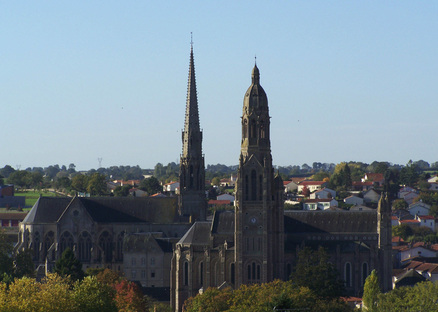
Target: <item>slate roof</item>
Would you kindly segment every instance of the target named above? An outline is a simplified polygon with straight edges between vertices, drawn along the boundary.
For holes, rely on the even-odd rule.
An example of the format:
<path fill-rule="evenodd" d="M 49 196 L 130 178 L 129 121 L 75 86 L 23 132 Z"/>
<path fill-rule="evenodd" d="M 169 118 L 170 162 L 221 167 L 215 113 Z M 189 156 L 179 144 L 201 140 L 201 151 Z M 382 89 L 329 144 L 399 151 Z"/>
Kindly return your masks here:
<path fill-rule="evenodd" d="M 100 223 L 123 223 L 140 222 L 169 224 L 174 222 L 177 214 L 177 197 L 161 198 L 135 197 L 95 197 L 87 198 L 83 197 L 65 198 L 40 197 L 23 222 L 28 223 L 53 223 L 59 220 L 67 207 L 77 205 L 82 206 L 89 214 L 94 221 Z"/>
<path fill-rule="evenodd" d="M 285 233 L 366 233 L 377 233 L 377 215 L 375 211 L 315 211 L 287 211 L 285 214 Z"/>
<path fill-rule="evenodd" d="M 211 231 L 214 234 L 229 234 L 233 235 L 235 230 L 234 223 L 235 220 L 233 211 L 216 211 L 213 220 Z"/>
<path fill-rule="evenodd" d="M 177 244 L 188 246 L 202 246 L 209 245 L 210 241 L 210 235 L 211 223 L 207 221 L 197 221 L 192 226 L 180 240 Z"/>
<path fill-rule="evenodd" d="M 417 284 L 415 283 L 426 281 L 427 279 L 416 271 L 412 269 L 408 271 L 398 279 L 395 283 L 395 287 L 397 288 L 403 286 L 411 286 Z"/>
<path fill-rule="evenodd" d="M 65 209 L 72 199 L 67 197 L 40 197 L 34 205 L 23 221 L 23 223 L 53 223 L 57 221 Z"/>

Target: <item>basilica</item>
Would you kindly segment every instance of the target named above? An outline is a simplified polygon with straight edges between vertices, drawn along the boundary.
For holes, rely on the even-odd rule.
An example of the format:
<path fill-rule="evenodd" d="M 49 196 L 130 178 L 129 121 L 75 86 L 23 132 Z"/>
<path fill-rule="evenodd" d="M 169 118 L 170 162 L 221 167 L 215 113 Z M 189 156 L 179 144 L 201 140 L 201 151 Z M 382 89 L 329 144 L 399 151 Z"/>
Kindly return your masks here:
<path fill-rule="evenodd" d="M 241 121 L 241 144 L 235 192 L 236 199 L 233 211 L 216 211 L 213 216 L 207 215 L 205 189 L 205 167 L 202 146 L 203 139 L 199 118 L 193 49 L 191 45 L 188 86 L 180 165 L 180 196 L 171 198 L 130 197 L 66 198 L 40 198 L 20 225 L 18 251 L 30 247 L 33 251 L 33 260 L 40 274 L 50 271 L 65 249 L 70 247 L 83 264 L 83 269 L 107 267 L 122 273 L 130 280 L 138 281 L 147 290 L 160 292 L 167 295 L 174 311 L 182 311 L 184 301 L 209 287 L 238 287 L 243 284 L 268 282 L 276 279 L 287 280 L 291 274 L 298 251 L 306 246 L 315 247 L 324 246 L 350 295 L 360 295 L 366 278 L 374 268 L 378 271 L 383 291 L 391 289 L 392 262 L 391 257 L 391 221 L 389 200 L 383 195 L 376 211 L 286 211 L 283 206 L 283 181 L 275 172 L 271 153 L 269 108 L 267 95 L 260 83 L 260 72 L 256 64 L 252 70 L 250 86 L 244 94 Z"/>

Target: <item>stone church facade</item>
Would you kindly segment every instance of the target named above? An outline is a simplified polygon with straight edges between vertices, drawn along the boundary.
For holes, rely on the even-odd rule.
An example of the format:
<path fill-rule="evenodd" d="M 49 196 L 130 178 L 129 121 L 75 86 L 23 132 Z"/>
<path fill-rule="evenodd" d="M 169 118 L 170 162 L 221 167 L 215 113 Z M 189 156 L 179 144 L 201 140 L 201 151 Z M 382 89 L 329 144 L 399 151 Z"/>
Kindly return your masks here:
<path fill-rule="evenodd" d="M 324 246 L 351 295 L 360 295 L 366 277 L 374 268 L 379 272 L 383 290 L 391 289 L 391 236 L 390 207 L 388 199 L 382 196 L 377 211 L 285 211 L 283 205 L 283 181 L 274 171 L 271 152 L 269 107 L 267 96 L 260 83 L 260 73 L 256 64 L 252 70 L 251 83 L 244 96 L 241 124 L 241 146 L 235 191 L 236 198 L 234 211 L 216 211 L 213 216 L 207 217 L 205 190 L 205 168 L 199 119 L 193 50 L 193 45 L 190 52 L 189 75 L 184 129 L 182 133 L 182 152 L 180 162 L 180 196 L 167 198 L 115 197 L 81 198 L 40 198 L 20 225 L 18 251 L 31 247 L 35 265 L 41 273 L 51 270 L 55 262 L 66 248 L 72 248 L 85 269 L 106 267 L 124 273 L 128 279 L 140 282 L 145 287 L 167 293 L 174 311 L 181 311 L 186 299 L 209 287 L 238 287 L 243 284 L 268 282 L 277 279 L 287 280 L 292 272 L 297 252 L 306 246 Z"/>
<path fill-rule="evenodd" d="M 260 73 L 256 64 L 252 72 L 252 83 L 244 95 L 242 119 L 241 146 L 237 179 L 235 188 L 236 200 L 234 211 L 216 211 L 211 221 L 196 221 L 176 245 L 172 260 L 171 303 L 175 311 L 182 311 L 185 300 L 210 287 L 231 287 L 236 288 L 243 284 L 271 282 L 275 279 L 288 280 L 299 250 L 307 246 L 314 247 L 323 246 L 327 251 L 332 262 L 345 282 L 346 291 L 351 295 L 360 295 L 366 278 L 374 268 L 379 272 L 382 289 L 385 291 L 391 289 L 392 262 L 391 257 L 391 242 L 390 205 L 387 197 L 381 197 L 377 211 L 365 212 L 333 211 L 284 211 L 283 202 L 283 184 L 281 178 L 275 174 L 272 162 L 270 139 L 270 120 L 267 96 L 260 84 Z"/>

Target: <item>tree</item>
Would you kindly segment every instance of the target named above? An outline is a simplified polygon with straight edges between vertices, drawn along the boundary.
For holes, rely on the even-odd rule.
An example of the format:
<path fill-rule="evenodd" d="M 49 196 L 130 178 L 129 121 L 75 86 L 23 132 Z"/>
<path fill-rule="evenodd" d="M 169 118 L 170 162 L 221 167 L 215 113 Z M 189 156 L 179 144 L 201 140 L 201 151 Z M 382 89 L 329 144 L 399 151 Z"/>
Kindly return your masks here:
<path fill-rule="evenodd" d="M 310 195 L 310 191 L 308 187 L 306 186 L 304 186 L 302 190 L 302 192 L 301 192 L 304 197 L 308 197 Z"/>
<path fill-rule="evenodd" d="M 88 182 L 87 188 L 87 192 L 94 196 L 99 195 L 97 196 L 103 195 L 107 193 L 107 190 L 106 179 L 104 175 L 99 173 L 94 173 L 90 178 Z"/>
<path fill-rule="evenodd" d="M 22 251 L 20 251 L 17 255 L 16 253 L 14 264 L 14 276 L 18 278 L 20 278 L 24 276 L 29 277 L 34 277 L 35 275 L 35 269 L 34 264 L 32 260 L 32 250 L 30 249 L 26 249 Z"/>
<path fill-rule="evenodd" d="M 380 288 L 377 273 L 374 269 L 369 276 L 366 279 L 364 286 L 363 300 L 364 310 L 367 311 L 372 312 L 376 312 L 378 311 L 377 306 L 378 301 L 378 297 L 380 293 Z"/>
<path fill-rule="evenodd" d="M 31 181 L 29 172 L 24 170 L 17 170 L 10 174 L 8 178 L 8 183 L 16 185 L 17 187 L 21 187 L 24 188 L 29 186 Z"/>
<path fill-rule="evenodd" d="M 145 303 L 143 299 L 143 295 L 139 287 L 134 283 L 124 279 L 114 285 L 115 292 L 115 296 L 114 300 L 115 300 L 118 311 L 123 312 L 135 311 L 136 312 L 147 312 L 148 310 Z"/>
<path fill-rule="evenodd" d="M 404 199 L 396 199 L 395 201 L 394 199 L 392 206 L 394 210 L 399 210 L 408 208 L 409 205 L 408 204 Z"/>
<path fill-rule="evenodd" d="M 67 248 L 62 254 L 60 259 L 57 260 L 55 264 L 54 272 L 58 274 L 63 277 L 70 276 L 73 281 L 82 280 L 84 276 L 84 273 L 82 269 L 82 264 L 75 256 L 73 252 L 70 248 Z"/>
<path fill-rule="evenodd" d="M 108 312 L 118 312 L 114 299 L 115 291 L 111 286 L 104 283 L 99 282 L 96 277 L 92 276 L 86 276 L 81 282 L 77 281 L 75 284 L 73 291 L 73 299 L 76 304 L 81 312 L 93 312 L 97 311 Z"/>
<path fill-rule="evenodd" d="M 129 190 L 133 187 L 130 185 L 126 185 L 122 186 L 117 186 L 114 190 L 114 195 L 120 197 L 127 197 L 129 194 Z"/>
<path fill-rule="evenodd" d="M 218 177 L 214 177 L 211 182 L 212 185 L 216 186 L 220 186 L 220 178 Z"/>
<path fill-rule="evenodd" d="M 158 180 L 158 179 L 153 176 L 152 177 L 145 179 L 140 182 L 140 188 L 148 193 L 148 195 L 152 195 L 161 191 L 163 189 L 162 188 Z"/>
<path fill-rule="evenodd" d="M 298 257 L 296 265 L 291 277 L 292 283 L 297 286 L 303 287 L 307 287 L 319 295 L 324 298 L 333 298 L 341 296 L 344 292 L 344 283 L 338 277 L 338 273 L 334 267 L 329 261 L 328 255 L 324 248 L 320 247 L 316 250 L 306 247 L 298 252 Z"/>
<path fill-rule="evenodd" d="M 86 192 L 88 183 L 88 178 L 87 176 L 82 174 L 77 174 L 79 175 L 75 175 L 72 179 L 71 184 L 72 189 L 78 192 Z"/>
<path fill-rule="evenodd" d="M 10 174 L 11 174 L 16 170 L 9 165 L 6 165 L 4 168 L 0 169 L 0 173 L 3 177 L 8 178 Z"/>
<path fill-rule="evenodd" d="M 392 236 L 398 236 L 405 240 L 410 236 L 414 235 L 414 232 L 411 227 L 406 224 L 400 224 L 402 225 L 394 226 L 392 228 Z"/>
<path fill-rule="evenodd" d="M 3 279 L 3 277 L 7 277 L 7 275 L 12 275 L 13 273 L 13 259 L 11 256 L 11 252 L 12 254 L 13 247 L 9 241 L 5 232 L 3 229 L 0 229 L 0 279 Z"/>

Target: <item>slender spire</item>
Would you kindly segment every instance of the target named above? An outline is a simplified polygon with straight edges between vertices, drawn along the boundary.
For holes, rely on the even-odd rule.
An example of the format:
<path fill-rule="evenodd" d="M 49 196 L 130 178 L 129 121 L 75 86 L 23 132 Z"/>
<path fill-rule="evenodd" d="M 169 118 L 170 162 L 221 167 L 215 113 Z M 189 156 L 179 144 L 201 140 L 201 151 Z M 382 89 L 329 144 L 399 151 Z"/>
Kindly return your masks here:
<path fill-rule="evenodd" d="M 198 106 L 197 93 L 195 71 L 194 59 L 193 50 L 193 39 L 191 39 L 190 63 L 189 67 L 188 84 L 186 106 L 185 121 L 184 128 L 183 151 L 183 155 L 187 157 L 187 155 L 191 153 L 190 149 L 195 148 L 201 148 L 201 146 L 191 146 L 189 139 L 194 135 L 200 132 L 200 128 Z"/>

